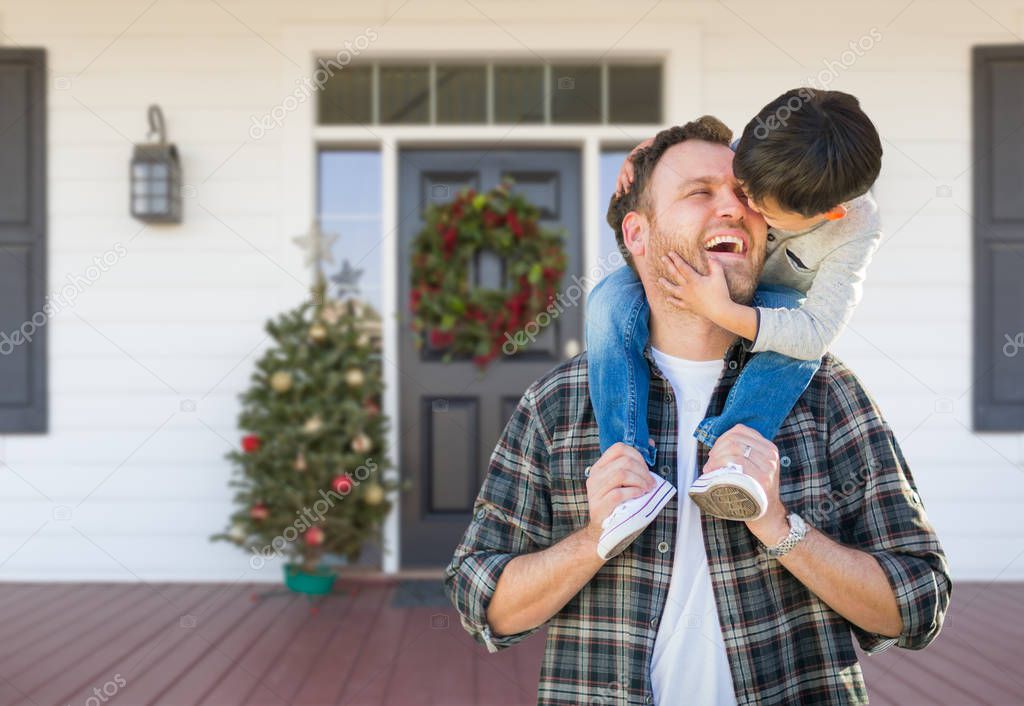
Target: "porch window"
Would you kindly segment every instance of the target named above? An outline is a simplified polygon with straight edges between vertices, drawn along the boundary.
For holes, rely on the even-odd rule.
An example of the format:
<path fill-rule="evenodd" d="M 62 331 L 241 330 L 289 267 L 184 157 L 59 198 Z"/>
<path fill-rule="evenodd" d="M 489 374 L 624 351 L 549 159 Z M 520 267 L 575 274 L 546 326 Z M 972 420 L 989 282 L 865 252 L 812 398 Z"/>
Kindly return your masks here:
<path fill-rule="evenodd" d="M 660 124 L 662 120 L 662 64 L 650 61 L 567 61 L 556 64 L 516 61 L 377 62 L 331 69 L 331 64 L 325 59 L 326 68 L 334 72 L 318 95 L 318 121 L 324 125 L 404 124 L 430 125 L 445 124 Z"/>
<path fill-rule="evenodd" d="M 362 273 L 358 281 L 359 297 L 373 306 L 376 311 L 382 311 L 382 255 L 380 247 L 382 238 L 381 211 L 381 156 L 378 150 L 325 149 L 319 152 L 318 214 L 322 231 L 339 235 L 332 252 L 334 263 L 328 264 L 326 272 L 330 295 L 338 291 L 337 284 L 331 280 L 340 271 L 345 260 Z"/>
<path fill-rule="evenodd" d="M 618 263 L 620 258 L 614 257 L 618 250 L 614 232 L 606 222 L 607 210 L 611 197 L 615 190 L 616 179 L 622 164 L 629 152 L 629 149 L 608 149 L 601 152 L 599 167 L 599 184 L 600 194 L 597 218 L 601 232 L 598 250 L 598 266 L 602 273 L 608 274 L 617 267 L 611 263 Z"/>

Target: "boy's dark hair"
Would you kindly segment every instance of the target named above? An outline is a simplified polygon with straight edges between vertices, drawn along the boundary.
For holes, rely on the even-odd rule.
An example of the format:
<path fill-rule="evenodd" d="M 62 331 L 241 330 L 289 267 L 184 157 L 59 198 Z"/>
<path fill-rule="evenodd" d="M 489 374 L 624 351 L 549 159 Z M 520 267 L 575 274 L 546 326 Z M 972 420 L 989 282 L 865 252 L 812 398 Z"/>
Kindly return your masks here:
<path fill-rule="evenodd" d="M 619 196 L 613 195 L 610 200 L 606 218 L 608 223 L 614 231 L 617 244 L 620 252 L 631 268 L 636 269 L 631 254 L 625 245 L 622 230 L 622 220 L 631 211 L 638 211 L 645 214 L 650 214 L 650 195 L 647 190 L 651 177 L 658 162 L 667 149 L 686 140 L 695 139 L 728 146 L 732 138 L 732 131 L 715 116 L 706 115 L 680 126 L 675 126 L 661 131 L 654 137 L 651 145 L 636 151 L 631 158 L 634 168 L 634 180 L 628 192 Z"/>
<path fill-rule="evenodd" d="M 823 213 L 842 203 L 867 192 L 877 178 L 881 169 L 882 146 L 876 127 L 862 110 L 856 97 L 839 91 L 818 91 L 807 87 L 788 91 L 766 105 L 746 126 L 737 147 L 733 167 L 735 176 L 756 204 L 771 196 L 783 210 L 797 212 L 808 217 Z"/>

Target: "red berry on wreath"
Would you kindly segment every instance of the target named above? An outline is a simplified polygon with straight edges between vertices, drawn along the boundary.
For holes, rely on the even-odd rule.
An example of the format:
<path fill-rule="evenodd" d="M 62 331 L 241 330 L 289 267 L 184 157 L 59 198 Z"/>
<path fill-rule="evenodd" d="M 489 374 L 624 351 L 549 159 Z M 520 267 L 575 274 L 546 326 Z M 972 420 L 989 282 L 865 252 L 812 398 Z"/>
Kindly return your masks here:
<path fill-rule="evenodd" d="M 261 445 L 261 438 L 257 435 L 247 435 L 242 438 L 242 448 L 245 453 L 253 453 L 259 450 Z"/>
<path fill-rule="evenodd" d="M 250 512 L 250 517 L 254 520 L 261 521 L 266 519 L 269 513 L 268 509 L 263 503 L 259 503 L 251 507 Z"/>
<path fill-rule="evenodd" d="M 323 544 L 325 538 L 324 531 L 318 527 L 310 527 L 304 534 L 305 541 L 310 546 L 319 546 Z"/>
<path fill-rule="evenodd" d="M 331 486 L 334 491 L 340 494 L 345 495 L 351 492 L 353 485 L 349 475 L 339 475 L 333 479 Z"/>

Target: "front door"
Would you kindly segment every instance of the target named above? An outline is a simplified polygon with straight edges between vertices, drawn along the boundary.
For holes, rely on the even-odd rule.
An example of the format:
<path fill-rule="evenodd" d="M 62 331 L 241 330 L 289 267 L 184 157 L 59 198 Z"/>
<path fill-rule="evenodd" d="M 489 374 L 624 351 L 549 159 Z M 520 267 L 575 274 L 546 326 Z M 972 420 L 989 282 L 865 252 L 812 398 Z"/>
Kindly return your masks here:
<path fill-rule="evenodd" d="M 580 154 L 576 151 L 563 149 L 502 151 L 409 149 L 401 152 L 399 163 L 399 249 L 400 355 L 398 377 L 402 421 L 398 431 L 402 477 L 412 480 L 413 488 L 402 495 L 401 534 L 401 568 L 438 568 L 447 565 L 469 521 L 472 506 L 486 473 L 491 452 L 526 387 L 558 363 L 580 351 L 583 301 L 570 302 L 530 347 L 511 356 L 501 355 L 492 361 L 481 378 L 470 359 L 445 362 L 427 346 L 417 351 L 408 306 L 410 290 L 410 245 L 423 226 L 423 211 L 430 202 L 448 202 L 465 186 L 483 193 L 511 176 L 517 189 L 541 210 L 541 225 L 564 229 L 569 264 L 560 291 L 582 278 Z"/>

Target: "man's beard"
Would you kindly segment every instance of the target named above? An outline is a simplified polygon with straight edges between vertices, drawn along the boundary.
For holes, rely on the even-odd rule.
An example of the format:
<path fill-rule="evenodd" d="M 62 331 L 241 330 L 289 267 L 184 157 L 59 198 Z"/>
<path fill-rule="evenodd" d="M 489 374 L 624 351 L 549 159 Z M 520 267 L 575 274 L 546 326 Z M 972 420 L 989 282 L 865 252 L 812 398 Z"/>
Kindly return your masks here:
<path fill-rule="evenodd" d="M 651 226 L 650 251 L 650 261 L 654 277 L 663 277 L 670 281 L 669 269 L 661 261 L 661 257 L 672 251 L 676 252 L 685 262 L 702 275 L 707 275 L 709 271 L 708 254 L 703 245 L 710 231 L 718 230 L 724 227 L 742 230 L 747 234 L 749 246 L 747 256 L 750 267 L 722 265 L 732 301 L 748 306 L 753 299 L 763 263 L 763 252 L 757 252 L 755 242 L 744 223 L 717 223 L 710 225 L 695 238 L 684 235 L 670 234 L 662 230 L 654 215 L 649 218 Z"/>

